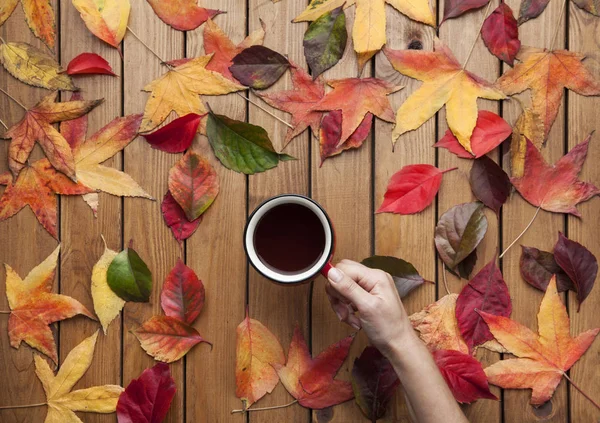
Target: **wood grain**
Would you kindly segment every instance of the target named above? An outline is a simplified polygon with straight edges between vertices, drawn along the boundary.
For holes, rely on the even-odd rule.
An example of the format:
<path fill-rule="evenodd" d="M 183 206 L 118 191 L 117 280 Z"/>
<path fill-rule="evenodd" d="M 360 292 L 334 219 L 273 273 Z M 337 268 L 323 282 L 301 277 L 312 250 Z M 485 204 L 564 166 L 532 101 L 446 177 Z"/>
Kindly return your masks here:
<path fill-rule="evenodd" d="M 290 286 L 276 285 L 258 274 L 251 266 L 249 270 L 248 303 L 250 316 L 257 319 L 267 326 L 278 338 L 287 354 L 295 323 L 299 325 L 305 336 L 309 340 L 309 301 L 310 285 Z M 304 6 L 302 2 L 284 1 L 274 4 L 261 0 L 249 0 L 249 32 L 259 28 L 259 18 L 265 22 L 267 33 L 264 45 L 279 52 L 287 54 L 290 59 L 299 64 L 303 64 L 302 40 L 305 24 L 292 24 L 291 20 L 303 10 Z M 296 138 L 284 151 L 298 159 L 294 161 L 282 162 L 276 168 L 263 173 L 249 176 L 248 208 L 250 212 L 266 199 L 272 196 L 284 193 L 309 195 L 308 178 L 308 136 L 304 134 Z M 250 104 L 249 115 L 249 122 L 263 127 L 268 133 L 277 151 L 282 149 L 287 127 Z M 248 416 L 251 423 L 280 421 L 301 422 L 308 421 L 309 411 L 297 405 L 262 413 L 258 412 Z M 258 403 L 257 407 L 280 405 L 285 404 L 293 400 L 280 383 L 272 393 Z M 287 89 L 292 87 L 288 72 L 268 91 Z M 273 112 L 289 122 L 290 116 L 282 112 Z M 252 93 L 251 98 L 256 102 L 262 102 Z"/>
<path fill-rule="evenodd" d="M 206 348 L 195 348 L 186 357 L 186 368 L 187 420 L 195 422 L 245 422 L 245 416 L 241 414 L 232 415 L 231 410 L 241 408 L 241 402 L 235 395 L 235 373 L 236 327 L 244 317 L 247 273 L 246 260 L 242 244 L 243 230 L 246 218 L 246 176 L 225 168 L 214 155 L 206 137 L 198 136 L 193 148 L 209 159 L 219 175 L 220 191 L 218 198 L 204 215 L 203 221 L 196 233 L 187 242 L 186 254 L 188 266 L 192 267 L 203 281 L 206 291 L 206 303 L 196 326 L 204 337 L 213 343 L 213 350 L 209 352 Z M 236 44 L 246 36 L 246 4 L 245 0 L 211 0 L 203 2 L 203 6 L 229 11 L 216 17 L 215 21 Z M 246 120 L 246 102 L 234 93 L 227 96 L 204 98 L 215 112 L 242 121 Z M 187 33 L 187 57 L 196 57 L 204 54 L 203 39 L 204 24 L 199 29 Z"/>
<path fill-rule="evenodd" d="M 397 215 L 386 213 L 375 215 L 375 254 L 399 257 L 412 263 L 426 280 L 436 281 L 436 259 L 432 236 L 435 225 L 436 201 L 417 215 Z M 391 145 L 391 132 L 394 125 L 377 119 L 375 127 L 374 154 L 374 181 L 375 185 L 374 210 L 378 209 L 381 203 L 389 181 L 393 174 L 406 165 L 427 163 L 435 166 L 436 152 L 432 145 L 436 137 L 435 117 L 416 130 L 400 137 L 393 151 Z M 435 30 L 428 26 L 414 22 L 388 7 L 387 28 L 387 48 L 402 50 L 420 46 L 424 50 L 432 50 Z M 400 105 L 420 86 L 421 82 L 402 75 L 394 69 L 384 55 L 380 53 L 376 56 L 375 77 L 406 87 L 390 96 L 393 110 L 397 110 Z M 407 312 L 411 314 L 420 310 L 436 300 L 436 284 L 425 284 L 402 300 Z M 394 404 L 383 421 L 408 421 L 409 417 L 408 410 L 400 389 L 398 389 Z"/>
<path fill-rule="evenodd" d="M 535 222 L 524 236 L 504 257 L 502 263 L 504 276 L 509 288 L 514 306 L 511 318 L 536 331 L 537 326 L 537 314 L 543 293 L 533 288 L 522 279 L 519 268 L 519 260 L 521 252 L 519 245 L 532 246 L 550 252 L 557 239 L 559 230 L 564 230 L 564 215 L 540 211 Z M 529 405 L 531 390 L 505 390 L 503 404 L 505 421 L 535 422 L 540 421 L 567 422 L 568 404 L 565 381 L 562 381 L 552 399 L 551 403 L 537 409 Z M 528 21 L 519 27 L 519 36 L 523 45 L 548 48 L 556 26 L 560 25 L 558 40 L 564 40 L 565 19 L 563 15 L 562 23 L 558 23 L 562 2 L 550 2 L 545 10 L 538 18 Z M 535 212 L 535 208 L 514 191 L 503 210 L 503 247 L 508 246 L 525 227 Z M 565 104 L 564 99 L 546 143 L 542 150 L 543 155 L 548 162 L 553 163 L 564 154 L 564 133 L 565 125 L 564 118 Z M 508 123 L 513 125 L 521 111 L 517 101 L 505 101 L 503 109 L 503 116 Z M 507 3 L 517 14 L 519 9 L 519 1 L 508 1 Z M 530 105 L 530 93 L 526 92 L 519 96 Z M 557 42 L 557 47 L 560 48 L 565 44 Z"/>
<path fill-rule="evenodd" d="M 26 208 L 11 218 L 0 223 L 0 237 L 3 245 L 0 249 L 0 262 L 9 264 L 23 278 L 56 248 L 57 242 L 38 222 L 30 209 Z M 32 349 L 23 342 L 18 350 L 11 348 L 7 334 L 8 314 L 0 314 L 0 359 L 5 386 L 10 382 L 10 388 L 0 390 L 0 406 L 41 403 L 46 400 L 41 384 L 35 374 Z M 26 42 L 49 52 L 46 46 L 31 33 L 25 21 L 22 9 L 19 5 L 0 29 L 3 39 L 9 42 Z M 28 86 L 14 78 L 3 69 L 0 72 L 0 86 L 27 107 L 32 107 L 44 96 L 48 94 L 47 90 Z M 10 423 L 21 423 L 44 420 L 46 413 L 46 406 L 25 409 L 0 410 L 0 421 Z M 0 119 L 10 127 L 18 122 L 24 116 L 24 110 L 4 94 L 0 92 Z M 5 271 L 3 267 L 0 271 L 0 309 L 4 311 L 9 310 L 5 284 Z M 1 146 L 2 158 L 0 162 L 0 171 L 7 171 L 8 142 L 3 142 Z M 36 145 L 29 161 L 34 161 L 43 157 L 43 151 Z M 54 325 L 55 340 L 60 351 L 58 331 L 59 325 Z M 58 293 L 59 281 L 58 276 L 54 280 L 53 290 Z M 56 1 L 51 1 L 52 7 L 57 10 Z M 0 187 L 3 192 L 5 187 Z"/>
<path fill-rule="evenodd" d="M 154 360 L 146 354 L 131 331 L 153 315 L 162 314 L 160 306 L 160 294 L 164 279 L 175 264 L 178 257 L 183 257 L 183 252 L 169 229 L 164 223 L 160 209 L 160 203 L 167 190 L 168 171 L 181 156 L 162 152 L 151 148 L 141 137 L 125 148 L 124 161 L 124 170 L 136 180 L 156 201 L 137 198 L 124 198 L 123 218 L 124 222 L 124 247 L 133 239 L 135 249 L 151 270 L 153 278 L 153 289 L 149 303 L 127 303 L 124 310 L 123 361 L 123 383 L 126 387 L 132 378 L 137 378 L 143 370 L 154 365 Z M 141 113 L 149 96 L 141 88 L 168 70 L 142 44 L 128 33 L 124 40 L 124 114 Z M 166 61 L 184 57 L 184 34 L 167 26 L 156 16 L 148 3 L 144 1 L 137 1 L 132 4 L 129 26 Z M 181 360 L 170 365 L 172 375 L 176 382 L 177 392 L 165 421 L 172 423 L 183 421 L 185 398 L 183 371 L 185 363 Z M 208 350 L 208 346 L 204 344 L 195 347 Z"/>
<path fill-rule="evenodd" d="M 592 131 L 596 131 L 592 139 L 586 163 L 580 176 L 582 180 L 600 185 L 600 168 L 597 164 L 600 159 L 600 147 L 598 136 L 600 125 L 598 121 L 598 112 L 600 105 L 600 97 L 585 97 L 568 91 L 568 122 L 566 135 L 569 150 L 579 143 Z M 596 78 L 600 80 L 600 34 L 598 30 L 598 18 L 587 13 L 577 7 L 570 5 L 569 15 L 569 49 L 583 53 L 587 56 L 585 63 Z M 600 257 L 600 229 L 597 224 L 599 215 L 598 209 L 600 201 L 597 197 L 577 207 L 581 213 L 581 218 L 569 217 L 567 221 L 566 236 L 580 243 L 590 250 L 596 257 Z M 570 371 L 570 376 L 577 385 L 597 403 L 600 399 L 600 380 L 596 377 L 590 377 L 590 369 L 598 369 L 600 365 L 600 341 L 596 340 L 587 352 Z M 568 308 L 570 312 L 572 334 L 577 334 L 585 330 L 599 326 L 596 306 L 600 301 L 600 287 L 596 286 L 582 305 L 580 311 L 576 311 L 578 306 L 575 292 L 568 292 Z M 600 421 L 600 411 L 571 386 L 570 391 L 570 422 Z"/>

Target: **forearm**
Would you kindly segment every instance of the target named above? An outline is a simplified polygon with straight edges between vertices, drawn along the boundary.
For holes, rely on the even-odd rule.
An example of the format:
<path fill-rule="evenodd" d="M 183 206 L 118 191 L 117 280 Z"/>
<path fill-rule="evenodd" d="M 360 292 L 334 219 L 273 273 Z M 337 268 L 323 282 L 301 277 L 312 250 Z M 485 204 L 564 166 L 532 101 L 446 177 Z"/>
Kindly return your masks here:
<path fill-rule="evenodd" d="M 468 423 L 437 367 L 431 355 L 425 346 L 416 335 L 410 335 L 392 345 L 387 355 L 400 379 L 417 421 L 416 423 L 438 423 L 442 421 L 446 423 Z"/>

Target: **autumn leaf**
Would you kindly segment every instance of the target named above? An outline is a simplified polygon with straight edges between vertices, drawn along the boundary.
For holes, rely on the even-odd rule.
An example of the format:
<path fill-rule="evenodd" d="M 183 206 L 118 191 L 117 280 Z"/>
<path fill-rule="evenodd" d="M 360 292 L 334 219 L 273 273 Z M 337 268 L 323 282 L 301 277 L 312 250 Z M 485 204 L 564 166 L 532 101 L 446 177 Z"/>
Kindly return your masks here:
<path fill-rule="evenodd" d="M 14 77 L 27 84 L 52 90 L 64 90 L 73 91 L 78 89 L 68 75 L 64 73 L 64 69 L 60 65 L 55 58 L 50 55 L 46 52 L 26 43 L 18 42 L 8 42 L 0 44 L 0 60 L 5 69 Z"/>
<path fill-rule="evenodd" d="M 94 74 L 104 74 L 114 76 L 116 76 L 113 71 L 109 63 L 103 58 L 97 54 L 93 53 L 81 53 L 70 61 L 67 67 L 67 75 Z"/>
<path fill-rule="evenodd" d="M 117 254 L 113 259 L 108 267 L 106 276 L 108 285 L 112 291 L 122 299 L 126 301 L 141 302 L 148 302 L 152 288 L 152 274 L 145 263 L 134 249 L 129 247 Z"/>
<path fill-rule="evenodd" d="M 444 173 L 458 169 L 453 168 L 442 171 L 434 166 L 427 164 L 406 165 L 391 177 L 384 195 L 384 199 L 380 207 L 375 213 L 391 212 L 398 214 L 414 214 L 423 210 L 432 203 L 440 187 Z"/>
<path fill-rule="evenodd" d="M 522 250 L 520 260 L 520 271 L 522 276 L 525 281 L 534 287 L 542 291 L 546 291 L 549 282 L 552 276 L 556 276 L 557 288 L 559 292 L 563 292 L 573 288 L 573 282 L 560 266 L 556 262 L 553 253 L 539 250 L 533 247 L 527 247 L 522 245 Z"/>
<path fill-rule="evenodd" d="M 94 305 L 94 309 L 99 319 L 103 329 L 104 334 L 106 335 L 110 324 L 120 313 L 126 302 L 118 296 L 110 287 L 107 280 L 107 272 L 110 265 L 118 253 L 108 248 L 103 238 L 102 238 L 105 243 L 105 248 L 101 257 L 92 268 L 91 287 L 91 293 Z"/>
<path fill-rule="evenodd" d="M 564 50 L 556 50 L 552 51 L 525 46 L 520 49 L 517 58 L 520 62 L 501 76 L 495 85 L 506 94 L 511 95 L 527 90 L 531 90 L 533 111 L 539 115 L 544 124 L 544 138 L 547 138 L 553 123 L 558 113 L 565 88 L 581 95 L 588 96 L 600 95 L 600 83 L 582 62 L 585 56 L 581 53 Z"/>
<path fill-rule="evenodd" d="M 126 31 L 131 7 L 129 0 L 72 0 L 73 6 L 79 11 L 80 15 L 88 29 L 97 37 L 117 49 L 123 38 Z"/>
<path fill-rule="evenodd" d="M 205 291 L 203 283 L 198 278 L 194 271 L 185 265 L 179 258 L 176 264 L 167 276 L 163 285 L 161 296 L 161 306 L 166 315 L 177 319 L 183 322 L 191 325 L 200 313 L 204 305 L 205 297 Z"/>
<path fill-rule="evenodd" d="M 205 53 L 213 55 L 211 60 L 206 67 L 209 70 L 218 72 L 230 80 L 237 82 L 229 70 L 229 68 L 232 64 L 232 59 L 245 49 L 254 45 L 262 45 L 265 37 L 265 26 L 264 21 L 260 20 L 261 27 L 251 33 L 241 42 L 236 46 L 216 23 L 212 19 L 208 19 L 204 27 L 203 38 Z"/>
<path fill-rule="evenodd" d="M 172 196 L 184 211 L 188 221 L 193 221 L 199 218 L 210 206 L 214 201 L 219 191 L 219 181 L 218 176 L 211 164 L 203 157 L 189 149 L 188 152 L 169 170 L 168 184 L 169 190 Z"/>
<path fill-rule="evenodd" d="M 572 0 L 575 5 L 589 13 L 596 16 L 600 16 L 600 5 L 597 0 Z"/>
<path fill-rule="evenodd" d="M 322 111 L 342 110 L 342 134 L 338 147 L 344 144 L 358 128 L 368 112 L 385 121 L 392 122 L 394 118 L 394 114 L 387 96 L 401 89 L 403 87 L 393 85 L 383 80 L 376 78 L 346 78 L 327 82 L 334 89 L 326 94 L 311 110 Z"/>
<path fill-rule="evenodd" d="M 593 288 L 598 272 L 598 263 L 596 257 L 589 250 L 579 243 L 568 239 L 559 231 L 559 238 L 554 247 L 554 258 L 556 262 L 570 278 L 577 293 L 578 307 L 577 311 L 579 312 L 582 303 L 587 297 Z"/>
<path fill-rule="evenodd" d="M 469 349 L 462 337 L 459 330 L 456 318 L 456 302 L 459 294 L 448 294 L 437 301 L 427 306 L 421 311 L 408 316 L 414 329 L 418 331 L 421 339 L 430 351 L 441 350 L 455 350 L 467 354 L 469 353 Z"/>
<path fill-rule="evenodd" d="M 161 209 L 164 220 L 167 225 L 171 230 L 176 240 L 181 244 L 183 240 L 187 239 L 195 232 L 202 220 L 202 216 L 192 221 L 188 221 L 184 211 L 183 210 L 168 190 L 161 204 Z"/>
<path fill-rule="evenodd" d="M 482 311 L 496 315 L 508 317 L 512 310 L 512 304 L 507 286 L 499 269 L 496 265 L 495 258 L 481 269 L 461 291 L 456 302 L 456 317 L 459 330 L 471 352 L 476 346 L 495 339 L 477 311 Z"/>
<path fill-rule="evenodd" d="M 471 202 L 457 205 L 451 208 L 441 216 L 435 230 L 435 245 L 440 257 L 449 269 L 455 269 L 458 264 L 471 254 L 482 240 L 485 235 L 488 226 L 487 219 L 482 209 L 483 205 L 478 202 Z"/>
<path fill-rule="evenodd" d="M 118 423 L 159 423 L 163 421 L 171 405 L 172 400 L 176 392 L 176 386 L 168 365 L 164 363 L 157 363 L 151 368 L 145 369 L 137 379 L 133 379 L 119 398 L 116 408 Z"/>
<path fill-rule="evenodd" d="M 600 328 L 588 330 L 575 337 L 570 336 L 570 321 L 565 307 L 558 294 L 554 276 L 549 283 L 538 313 L 538 335 L 524 326 L 506 317 L 492 315 L 484 312 L 480 313 L 494 336 L 508 351 L 520 358 L 502 360 L 484 369 L 490 383 L 507 389 L 532 389 L 531 405 L 540 405 L 550 400 L 562 377 L 587 350 L 594 340 Z"/>
<path fill-rule="evenodd" d="M 292 63 L 290 70 L 293 89 L 267 93 L 259 93 L 258 95 L 271 106 L 290 114 L 292 127 L 287 130 L 284 147 L 293 139 L 310 127 L 315 134 L 319 132 L 319 127 L 323 113 L 322 112 L 313 110 L 313 108 L 325 95 L 325 88 L 323 80 L 319 77 L 314 79 L 303 69 Z"/>
<path fill-rule="evenodd" d="M 295 22 L 314 21 L 324 14 L 342 6 L 346 8 L 356 4 L 355 16 L 352 33 L 354 48 L 358 56 L 359 65 L 361 69 L 370 58 L 382 48 L 386 41 L 386 23 L 385 2 L 411 19 L 435 27 L 436 19 L 430 8 L 428 1 L 424 0 L 411 1 L 401 0 L 312 0 L 306 9 L 292 21 Z"/>
<path fill-rule="evenodd" d="M 470 140 L 472 153 L 467 151 L 459 142 L 450 129 L 447 130 L 445 134 L 433 147 L 444 148 L 461 158 L 472 159 L 481 157 L 494 149 L 504 141 L 511 134 L 512 129 L 508 123 L 502 118 L 496 114 L 485 110 L 479 110 L 477 118 L 476 125 L 474 129 Z"/>
<path fill-rule="evenodd" d="M 98 331 L 96 331 L 93 335 L 85 339 L 68 353 L 56 375 L 55 375 L 45 359 L 34 353 L 35 368 L 36 374 L 42 383 L 47 400 L 48 410 L 45 423 L 80 423 L 81 421 L 74 412 L 79 411 L 101 413 L 114 413 L 119 397 L 123 391 L 123 387 L 116 385 L 104 385 L 72 391 L 71 390 L 86 372 L 92 362 Z"/>
<path fill-rule="evenodd" d="M 52 290 L 60 248 L 60 244 L 45 260 L 30 271 L 23 281 L 13 268 L 5 263 L 6 277 L 6 293 L 11 311 L 8 323 L 8 333 L 11 346 L 18 349 L 22 341 L 51 358 L 57 364 L 58 358 L 53 333 L 48 325 L 80 314 L 94 319 L 93 315 L 78 301 L 68 296 L 53 293 Z"/>
<path fill-rule="evenodd" d="M 349 149 L 359 148 L 368 137 L 372 127 L 373 121 L 373 114 L 367 113 L 359 126 L 343 145 L 339 145 L 343 128 L 342 121 L 342 114 L 341 110 L 333 110 L 326 114 L 321 121 L 321 125 L 319 131 L 319 140 L 321 161 L 320 165 L 321 167 L 326 159 L 339 154 Z"/>
<path fill-rule="evenodd" d="M 192 347 L 203 342 L 211 344 L 202 337 L 195 328 L 173 317 L 165 316 L 154 316 L 146 321 L 132 332 L 138 339 L 142 348 L 151 356 L 156 360 L 168 363 L 174 362 L 180 359 L 187 354 Z"/>
<path fill-rule="evenodd" d="M 477 262 L 478 257 L 477 254 L 477 250 L 473 250 L 473 252 L 467 256 L 464 260 L 460 262 L 454 270 L 452 269 L 446 268 L 449 272 L 460 278 L 469 279 L 472 272 Z"/>
<path fill-rule="evenodd" d="M 349 336 L 336 343 L 331 345 L 315 358 L 311 358 L 308 348 L 300 330 L 296 325 L 288 353 L 288 358 L 285 366 L 278 363 L 272 364 L 285 388 L 304 408 L 321 409 L 347 401 L 355 397 L 350 382 L 333 379 L 347 357 L 354 335 Z"/>
<path fill-rule="evenodd" d="M 21 3 L 27 24 L 34 35 L 45 43 L 49 49 L 53 50 L 55 46 L 56 31 L 55 14 L 50 0 L 21 0 Z M 0 5 L 0 26 L 8 18 L 18 3 L 18 0 L 2 0 L 7 4 Z"/>
<path fill-rule="evenodd" d="M 16 7 L 19 2 L 19 0 L 6 0 L 1 3 L 0 4 L 0 26 L 8 19 Z"/>
<path fill-rule="evenodd" d="M 388 256 L 379 256 L 375 255 L 361 261 L 362 264 L 368 267 L 382 270 L 390 274 L 394 281 L 397 290 L 401 298 L 405 298 L 412 291 L 427 281 L 422 277 L 411 263 L 399 258 Z"/>
<path fill-rule="evenodd" d="M 524 172 L 522 177 L 511 177 L 511 182 L 524 199 L 531 204 L 547 211 L 559 213 L 567 213 L 580 217 L 576 205 L 600 194 L 600 190 L 592 184 L 584 182 L 578 179 L 578 175 L 586 159 L 591 133 L 584 141 L 576 146 L 551 166 L 546 163 L 542 155 L 531 142 L 527 139 L 527 149 L 524 164 Z"/>
<path fill-rule="evenodd" d="M 436 38 L 434 42 L 434 52 L 413 50 L 398 50 L 384 49 L 385 55 L 397 71 L 409 77 L 423 81 L 423 85 L 412 94 L 400 107 L 397 112 L 396 121 L 392 136 L 394 144 L 400 136 L 406 132 L 417 129 L 437 112 L 442 106 L 446 105 L 446 119 L 449 127 L 460 143 L 469 153 L 473 153 L 471 137 L 478 118 L 477 98 L 483 98 L 493 100 L 500 100 L 505 98 L 503 93 L 481 78 L 463 68 L 446 45 Z"/>
<path fill-rule="evenodd" d="M 527 140 L 531 141 L 537 149 L 541 149 L 544 142 L 544 124 L 540 116 L 529 107 L 525 107 L 521 102 L 522 112 L 514 126 L 512 135 L 510 148 L 511 170 L 512 177 L 522 177 L 524 172 L 525 160 L 527 149 Z"/>
<path fill-rule="evenodd" d="M 151 133 L 142 134 L 146 140 L 153 148 L 170 153 L 180 153 L 185 151 L 191 146 L 201 121 L 204 115 L 198 115 L 194 113 L 190 113 L 176 119 L 164 126 Z"/>
<path fill-rule="evenodd" d="M 75 161 L 70 147 L 64 138 L 51 124 L 76 118 L 85 114 L 100 104 L 103 100 L 86 101 L 80 100 L 58 103 L 54 101 L 57 93 L 51 93 L 43 98 L 40 102 L 26 112 L 24 118 L 9 129 L 5 135 L 12 139 L 9 148 L 9 167 L 15 177 L 25 166 L 36 141 L 40 144 L 52 166 L 72 179 L 75 179 Z"/>
<path fill-rule="evenodd" d="M 529 20 L 537 17 L 543 12 L 550 0 L 521 0 L 520 8 L 519 13 L 518 24 L 520 25 Z"/>
<path fill-rule="evenodd" d="M 229 70 L 235 79 L 244 85 L 256 89 L 266 89 L 275 83 L 285 72 L 291 65 L 289 61 L 279 53 L 261 45 L 254 45 L 246 48 L 231 59 L 232 63 Z"/>
<path fill-rule="evenodd" d="M 351 375 L 352 386 L 356 402 L 363 414 L 373 422 L 384 417 L 390 402 L 396 390 L 400 383 L 399 379 L 391 363 L 380 353 L 378 349 L 372 346 L 367 346 L 363 351 L 359 357 L 355 359 L 352 370 Z"/>
<path fill-rule="evenodd" d="M 55 194 L 72 195 L 78 195 L 90 193 L 91 189 L 79 183 L 75 183 L 63 174 L 56 171 L 47 159 L 45 158 L 34 162 L 21 170 L 16 180 L 12 181 L 12 176 L 8 172 L 0 175 L 0 184 L 6 183 L 7 187 L 0 199 L 0 222 L 13 216 L 25 207 L 29 206 L 39 222 L 54 238 L 58 239 L 57 226 L 57 210 L 58 202 Z"/>
<path fill-rule="evenodd" d="M 470 403 L 481 398 L 497 400 L 499 399 L 490 392 L 486 376 L 482 367 L 481 363 L 469 355 L 459 351 L 451 350 L 437 350 L 432 353 L 437 366 L 457 401 L 461 403 Z"/>
<path fill-rule="evenodd" d="M 323 72 L 332 67 L 340 60 L 346 47 L 347 39 L 346 20 L 342 5 L 324 14 L 311 23 L 305 32 L 303 42 L 305 57 L 314 79 L 323 73 Z"/>
<path fill-rule="evenodd" d="M 514 60 L 520 48 L 521 43 L 518 37 L 518 26 L 512 10 L 506 3 L 501 3 L 485 20 L 481 30 L 482 39 L 490 52 L 499 59 L 507 63 L 512 66 L 514 65 Z"/>
<path fill-rule="evenodd" d="M 246 318 L 237 326 L 236 361 L 235 367 L 236 379 L 236 396 L 242 400 L 245 410 L 267 393 L 271 393 L 279 381 L 277 372 L 272 366 L 285 364 L 285 358 L 283 350 L 277 338 L 259 321 L 249 318 L 247 311 Z"/>
<path fill-rule="evenodd" d="M 498 215 L 500 209 L 507 200 L 512 187 L 509 177 L 499 165 L 487 156 L 484 156 L 475 160 L 471 169 L 469 177 L 470 186 L 476 198 Z"/>
<path fill-rule="evenodd" d="M 228 79 L 217 72 L 211 71 L 206 68 L 213 56 L 209 55 L 192 59 L 171 68 L 163 75 L 145 86 L 143 90 L 152 93 L 145 106 L 144 115 L 139 132 L 148 132 L 161 124 L 171 112 L 175 112 L 179 117 L 192 113 L 200 115 L 208 113 L 199 95 L 219 95 L 226 94 L 244 89 L 244 87 Z"/>
<path fill-rule="evenodd" d="M 448 19 L 455 18 L 467 12 L 467 11 L 477 9 L 487 4 L 490 0 L 444 0 L 444 12 L 442 22 L 441 20 L 440 25 Z"/>
<path fill-rule="evenodd" d="M 294 160 L 294 158 L 286 154 L 276 152 L 266 131 L 262 127 L 209 112 L 207 127 L 207 135 L 211 146 L 215 155 L 224 166 L 232 170 L 250 175 L 276 167 L 280 161 Z"/>
<path fill-rule="evenodd" d="M 175 29 L 182 31 L 190 31 L 195 29 L 211 18 L 223 12 L 219 10 L 206 9 L 198 5 L 198 0 L 171 0 L 167 1 L 161 0 L 147 0 L 156 14 L 161 20 Z"/>

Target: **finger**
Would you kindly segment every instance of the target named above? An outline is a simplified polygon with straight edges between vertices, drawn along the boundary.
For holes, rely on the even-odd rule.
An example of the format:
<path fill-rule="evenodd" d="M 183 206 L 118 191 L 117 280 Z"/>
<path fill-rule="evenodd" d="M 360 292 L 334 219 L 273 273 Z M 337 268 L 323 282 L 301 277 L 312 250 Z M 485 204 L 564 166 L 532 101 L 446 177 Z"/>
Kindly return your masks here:
<path fill-rule="evenodd" d="M 340 321 L 342 321 L 347 318 L 348 310 L 346 306 L 346 305 L 342 303 L 338 297 L 333 295 L 326 289 L 326 293 L 331 304 L 332 308 Z"/>
<path fill-rule="evenodd" d="M 328 274 L 328 279 L 335 291 L 348 301 L 355 304 L 360 311 L 361 305 L 371 301 L 371 297 L 368 292 L 363 289 L 360 285 L 339 269 L 333 267 Z"/>
<path fill-rule="evenodd" d="M 360 320 L 356 315 L 352 314 L 348 314 L 348 316 L 345 322 L 355 329 L 358 330 L 360 330 L 361 326 Z"/>
<path fill-rule="evenodd" d="M 345 298 L 333 287 L 331 283 L 327 283 L 325 289 L 327 294 L 330 299 L 333 298 L 337 299 L 340 302 L 344 304 L 350 304 L 349 300 Z"/>
<path fill-rule="evenodd" d="M 387 277 L 384 272 L 372 269 L 354 261 L 347 260 L 343 260 L 335 266 L 349 277 L 357 282 L 365 291 L 369 292 L 376 286 L 378 282 L 383 282 L 387 280 Z"/>

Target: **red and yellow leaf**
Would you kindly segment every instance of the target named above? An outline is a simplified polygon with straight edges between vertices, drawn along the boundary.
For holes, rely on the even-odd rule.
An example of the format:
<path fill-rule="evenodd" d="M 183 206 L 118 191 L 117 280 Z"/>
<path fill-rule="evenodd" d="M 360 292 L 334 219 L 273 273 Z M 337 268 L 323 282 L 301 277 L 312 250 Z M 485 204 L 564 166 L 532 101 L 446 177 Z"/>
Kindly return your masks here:
<path fill-rule="evenodd" d="M 339 110 L 333 110 L 326 114 L 322 119 L 319 134 L 320 153 L 321 161 L 320 166 L 322 166 L 324 161 L 328 158 L 340 154 L 346 150 L 360 147 L 367 138 L 371 130 L 373 122 L 373 114 L 367 113 L 359 126 L 355 131 L 343 145 L 339 146 L 342 130 L 342 112 Z"/>
<path fill-rule="evenodd" d="M 202 220 L 202 216 L 192 221 L 188 221 L 184 211 L 183 210 L 168 190 L 161 204 L 161 209 L 164 220 L 167 225 L 171 230 L 176 240 L 181 244 L 183 240 L 187 239 L 196 231 Z"/>
<path fill-rule="evenodd" d="M 190 31 L 195 29 L 211 18 L 223 12 L 218 10 L 206 9 L 198 5 L 198 0 L 147 0 L 158 17 L 164 22 L 174 28 L 181 31 Z"/>
<path fill-rule="evenodd" d="M 72 0 L 73 5 L 80 13 L 81 17 L 92 34 L 114 47 L 117 48 L 123 39 L 126 31 L 131 7 L 129 0 Z"/>
<path fill-rule="evenodd" d="M 39 38 L 53 51 L 55 44 L 55 31 L 56 27 L 55 22 L 55 15 L 50 0 L 21 0 L 21 2 L 25 16 L 26 21 L 29 27 L 35 36 Z"/>
<path fill-rule="evenodd" d="M 178 259 L 177 263 L 167 276 L 163 285 L 161 296 L 161 306 L 166 315 L 177 319 L 183 322 L 191 325 L 200 313 L 204 305 L 205 297 L 205 291 L 203 283 L 198 278 L 194 271 L 185 265 L 181 259 Z"/>

